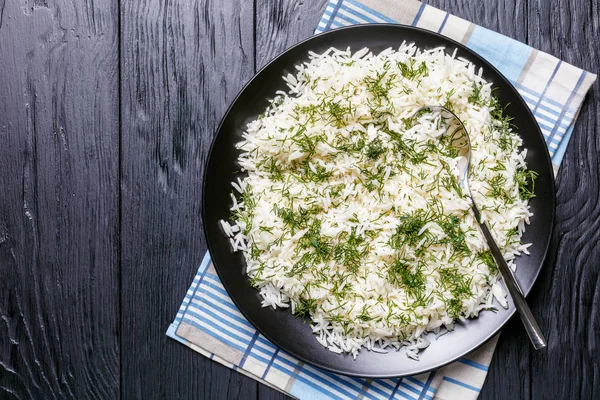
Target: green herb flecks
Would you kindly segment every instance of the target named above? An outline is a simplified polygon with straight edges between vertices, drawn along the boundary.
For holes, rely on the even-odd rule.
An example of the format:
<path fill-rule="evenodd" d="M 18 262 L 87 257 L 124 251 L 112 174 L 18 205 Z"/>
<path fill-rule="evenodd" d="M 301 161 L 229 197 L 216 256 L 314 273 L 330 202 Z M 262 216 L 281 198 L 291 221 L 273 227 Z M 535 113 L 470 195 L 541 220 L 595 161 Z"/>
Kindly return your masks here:
<path fill-rule="evenodd" d="M 453 319 L 457 319 L 461 315 L 462 309 L 462 301 L 459 299 L 454 298 L 449 300 L 447 307 L 448 307 L 447 311 L 448 313 Z"/>
<path fill-rule="evenodd" d="M 388 267 L 388 279 L 395 285 L 404 287 L 407 292 L 413 296 L 425 289 L 425 277 L 420 268 L 416 267 L 411 268 L 410 265 L 402 260 L 396 260 Z"/>
<path fill-rule="evenodd" d="M 489 191 L 488 193 L 491 197 L 501 199 L 507 198 L 510 196 L 506 192 L 505 187 L 507 180 L 505 176 L 501 174 L 497 174 L 488 181 Z"/>
<path fill-rule="evenodd" d="M 451 99 L 454 94 L 456 93 L 455 89 L 452 89 L 446 93 L 445 97 L 445 101 L 443 105 L 446 108 L 451 111 L 455 111 L 454 106 Z"/>
<path fill-rule="evenodd" d="M 398 62 L 398 67 L 400 70 L 402 76 L 410 80 L 415 80 L 416 78 L 425 77 L 429 75 L 428 67 L 424 61 L 416 65 L 414 59 L 411 59 L 407 62 Z"/>
<path fill-rule="evenodd" d="M 365 140 L 361 136 L 357 134 L 358 135 L 346 136 L 338 136 L 335 141 L 331 146 L 337 150 L 342 151 L 347 153 L 351 153 L 360 152 L 365 146 Z"/>
<path fill-rule="evenodd" d="M 316 310 L 318 305 L 316 299 L 308 298 L 302 298 L 300 302 L 295 305 L 294 316 L 302 318 L 305 317 L 309 317 L 312 312 L 313 314 Z"/>
<path fill-rule="evenodd" d="M 304 182 L 325 182 L 333 175 L 333 171 L 327 170 L 324 166 L 316 164 L 312 164 L 310 159 L 306 159 L 301 162 L 300 167 L 300 180 Z"/>
<path fill-rule="evenodd" d="M 449 243 L 452 247 L 454 252 L 454 256 L 469 256 L 471 253 L 466 243 L 466 234 L 461 225 L 461 221 L 459 217 L 455 215 L 441 217 L 438 223 L 446 235 L 446 238 L 441 241 L 443 243 Z"/>
<path fill-rule="evenodd" d="M 470 286 L 471 286 L 472 278 L 458 272 L 458 268 L 443 268 L 439 270 L 440 277 L 440 281 L 445 290 L 448 290 L 454 298 L 461 299 L 467 298 L 473 295 Z"/>
<path fill-rule="evenodd" d="M 367 144 L 365 151 L 365 155 L 370 159 L 374 160 L 376 159 L 386 151 L 380 138 L 377 137 L 372 141 Z"/>
<path fill-rule="evenodd" d="M 387 99 L 388 93 L 392 86 L 393 77 L 390 79 L 386 79 L 387 72 L 377 72 L 374 77 L 370 76 L 365 77 L 364 81 L 366 85 L 367 89 L 372 96 L 377 99 Z"/>
<path fill-rule="evenodd" d="M 294 212 L 291 208 L 287 208 L 281 207 L 276 204 L 273 207 L 274 213 L 281 219 L 285 227 L 290 228 L 292 236 L 296 231 L 307 228 L 312 216 L 320 212 L 320 208 L 316 207 L 308 209 L 300 207 L 299 206 L 298 211 Z"/>
<path fill-rule="evenodd" d="M 487 266 L 491 276 L 495 276 L 498 272 L 498 268 L 494 260 L 493 256 L 489 250 L 485 251 L 477 254 L 477 258 Z"/>
<path fill-rule="evenodd" d="M 489 105 L 489 103 L 485 101 L 485 100 L 481 92 L 483 87 L 483 85 L 478 84 L 474 83 L 472 88 L 472 92 L 471 95 L 467 98 L 468 102 L 474 105 L 480 106 L 480 107 Z"/>
<path fill-rule="evenodd" d="M 348 117 L 352 114 L 353 110 L 350 104 L 344 106 L 341 102 L 337 102 L 332 100 L 324 103 L 324 109 L 328 115 L 328 122 L 333 125 L 339 128 L 344 127 L 347 123 Z"/>
<path fill-rule="evenodd" d="M 338 239 L 339 244 L 333 249 L 333 257 L 335 261 L 344 265 L 353 273 L 358 272 L 364 258 L 367 256 L 369 248 L 365 238 L 356 234 L 356 229 L 352 229 L 349 235 L 347 232 L 342 233 Z"/>
<path fill-rule="evenodd" d="M 329 241 L 320 235 L 321 225 L 320 219 L 314 219 L 308 230 L 299 242 L 299 248 L 308 249 L 313 255 L 313 261 L 316 263 L 325 261 L 329 258 L 331 250 L 330 248 Z"/>
<path fill-rule="evenodd" d="M 404 245 L 415 246 L 421 239 L 424 233 L 421 231 L 425 224 L 431 220 L 429 215 L 422 209 L 411 214 L 404 214 L 399 217 L 400 222 L 395 232 L 392 236 L 389 245 L 396 250 L 401 250 Z"/>
<path fill-rule="evenodd" d="M 529 200 L 535 197 L 535 180 L 539 175 L 534 171 L 523 168 L 516 169 L 514 180 L 518 184 L 519 190 L 519 195 L 522 200 Z"/>

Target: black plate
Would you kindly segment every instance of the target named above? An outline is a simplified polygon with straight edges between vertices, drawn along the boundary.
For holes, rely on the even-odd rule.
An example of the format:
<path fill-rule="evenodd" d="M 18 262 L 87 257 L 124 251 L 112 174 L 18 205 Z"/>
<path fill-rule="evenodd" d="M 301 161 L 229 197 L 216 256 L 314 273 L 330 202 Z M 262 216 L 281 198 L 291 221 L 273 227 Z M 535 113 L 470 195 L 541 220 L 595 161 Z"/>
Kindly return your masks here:
<path fill-rule="evenodd" d="M 450 53 L 457 47 L 457 56 L 465 58 L 483 68 L 485 80 L 492 82 L 501 104 L 506 104 L 528 151 L 526 160 L 530 168 L 539 174 L 535 187 L 537 196 L 530 203 L 534 216 L 522 240 L 533 244 L 530 248 L 531 256 L 521 256 L 518 261 L 517 278 L 525 293 L 529 292 L 542 267 L 552 232 L 555 209 L 554 177 L 551 162 L 543 136 L 531 112 L 513 86 L 490 64 L 460 43 L 431 32 L 416 28 L 398 25 L 374 24 L 343 28 L 318 35 L 296 45 L 279 56 L 260 71 L 244 88 L 225 114 L 212 145 L 205 170 L 203 193 L 203 221 L 208 247 L 220 279 L 235 303 L 248 320 L 267 338 L 282 349 L 303 361 L 327 370 L 348 375 L 373 378 L 394 377 L 418 374 L 440 367 L 467 354 L 487 341 L 504 325 L 515 310 L 511 300 L 509 310 L 500 309 L 497 313 L 483 312 L 480 317 L 457 325 L 454 331 L 435 340 L 422 354 L 419 362 L 408 359 L 403 351 L 380 354 L 362 350 L 355 361 L 350 355 L 340 355 L 330 352 L 319 344 L 307 323 L 292 316 L 289 310 L 276 310 L 261 307 L 261 298 L 257 290 L 251 286 L 245 274 L 245 262 L 241 253 L 233 253 L 218 221 L 229 218 L 231 183 L 240 175 L 235 143 L 239 142 L 247 124 L 261 114 L 277 90 L 287 90 L 281 76 L 295 72 L 294 65 L 307 60 L 309 51 L 323 52 L 330 47 L 345 48 L 350 47 L 354 52 L 368 46 L 375 54 L 389 47 L 398 48 L 403 41 L 412 42 L 423 49 L 445 46 Z"/>

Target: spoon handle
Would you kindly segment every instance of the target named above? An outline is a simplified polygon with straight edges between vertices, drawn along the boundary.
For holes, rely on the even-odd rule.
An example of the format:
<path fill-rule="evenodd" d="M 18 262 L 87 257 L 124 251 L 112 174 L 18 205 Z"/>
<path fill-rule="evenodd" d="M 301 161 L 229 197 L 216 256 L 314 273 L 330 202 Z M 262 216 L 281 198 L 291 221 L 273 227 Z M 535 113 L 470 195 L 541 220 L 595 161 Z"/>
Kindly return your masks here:
<path fill-rule="evenodd" d="M 512 298 L 530 339 L 535 349 L 537 350 L 545 348 L 547 344 L 543 334 L 536 321 L 529 307 L 512 271 L 506 262 L 491 233 L 486 223 L 482 223 L 480 213 L 474 203 L 472 203 L 473 211 L 489 247 L 495 261 L 498 266 L 509 293 Z"/>

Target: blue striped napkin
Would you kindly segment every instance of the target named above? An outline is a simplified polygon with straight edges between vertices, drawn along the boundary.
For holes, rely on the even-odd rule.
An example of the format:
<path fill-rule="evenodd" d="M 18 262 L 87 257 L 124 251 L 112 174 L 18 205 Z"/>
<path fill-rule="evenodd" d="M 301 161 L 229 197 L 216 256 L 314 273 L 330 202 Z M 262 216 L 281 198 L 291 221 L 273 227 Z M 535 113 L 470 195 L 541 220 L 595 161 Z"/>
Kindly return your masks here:
<path fill-rule="evenodd" d="M 211 262 L 209 254 L 206 254 L 173 322 L 166 334 L 207 357 L 299 399 L 367 398 L 380 399 L 476 399 L 483 385 L 497 341 L 497 336 L 467 357 L 436 371 L 402 379 L 372 380 L 346 377 L 327 372 L 303 363 L 278 348 L 261 335 L 242 315 L 233 303 L 221 283 Z M 586 93 L 595 80 L 596 76 L 521 43 L 414 0 L 399 2 L 388 0 L 330 0 L 315 33 L 353 24 L 385 22 L 416 26 L 440 33 L 464 44 L 484 57 L 502 72 L 518 90 L 529 106 L 542 130 L 556 171 L 562 159 L 580 108 Z"/>

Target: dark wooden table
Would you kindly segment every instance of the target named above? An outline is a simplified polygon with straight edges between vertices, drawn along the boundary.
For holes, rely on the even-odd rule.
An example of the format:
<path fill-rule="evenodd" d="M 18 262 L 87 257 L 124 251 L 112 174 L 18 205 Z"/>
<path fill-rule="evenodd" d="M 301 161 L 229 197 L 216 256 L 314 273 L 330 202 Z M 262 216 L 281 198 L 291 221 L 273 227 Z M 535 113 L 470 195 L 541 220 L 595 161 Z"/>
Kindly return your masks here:
<path fill-rule="evenodd" d="M 215 1 L 199 0 L 0 0 L 0 399 L 53 398 L 201 398 L 278 399 L 285 396 L 205 358 L 164 336 L 206 250 L 200 219 L 201 176 L 210 141 L 225 110 L 243 84 L 272 57 L 312 33 L 327 2 L 323 0 Z M 481 398 L 564 398 L 600 398 L 600 247 L 599 86 L 597 82 L 586 100 L 557 179 L 557 220 L 549 258 L 529 300 L 550 344 L 547 352 L 533 352 L 517 318 L 503 330 Z M 428 3 L 524 42 L 596 74 L 600 68 L 600 6 L 596 0 L 436 0 Z"/>

